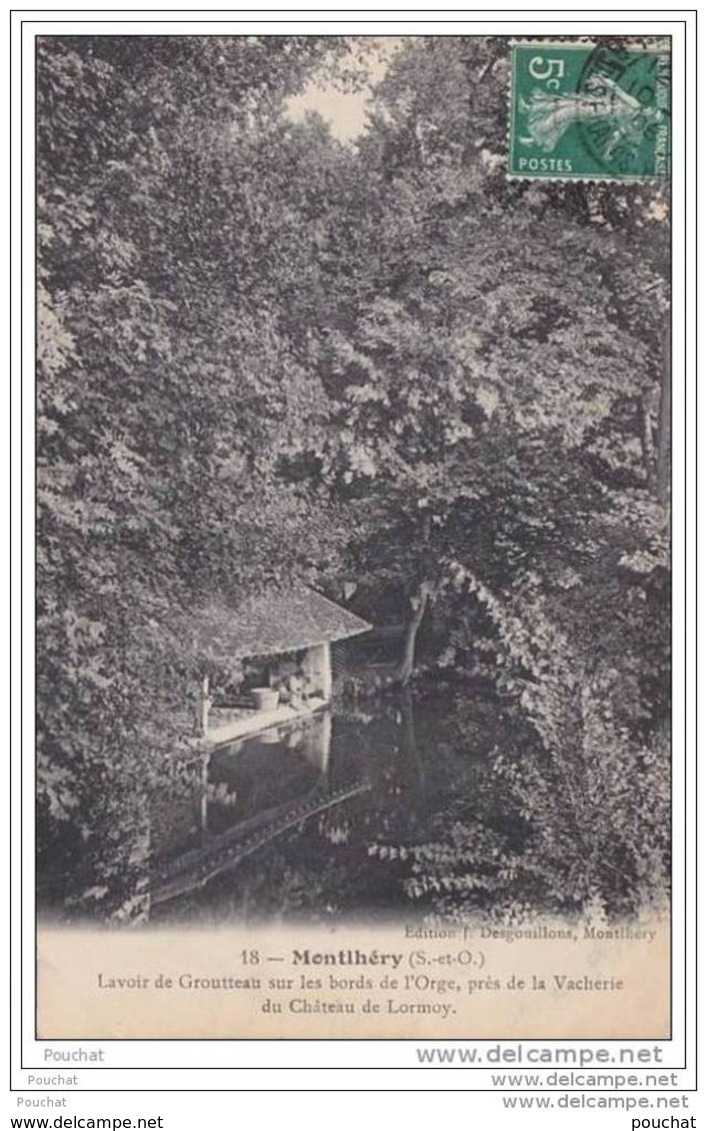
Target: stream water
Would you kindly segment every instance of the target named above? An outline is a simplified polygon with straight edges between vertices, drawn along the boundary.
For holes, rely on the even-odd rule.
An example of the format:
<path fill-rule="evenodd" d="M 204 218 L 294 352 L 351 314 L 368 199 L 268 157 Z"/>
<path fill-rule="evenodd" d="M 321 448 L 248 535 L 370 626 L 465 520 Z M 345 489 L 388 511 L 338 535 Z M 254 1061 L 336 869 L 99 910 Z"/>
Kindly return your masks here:
<path fill-rule="evenodd" d="M 417 899 L 415 850 L 445 838 L 451 823 L 473 815 L 513 836 L 522 832 L 507 813 L 492 766 L 494 749 L 512 739 L 511 724 L 494 700 L 436 692 L 386 697 L 381 701 L 320 712 L 295 726 L 291 724 L 214 751 L 186 787 L 153 791 L 150 796 L 125 800 L 122 818 L 107 824 L 97 809 L 93 823 L 87 814 L 80 831 L 69 827 L 45 847 L 40 869 L 39 910 L 53 917 L 145 918 L 154 921 L 220 922 L 253 917 L 304 917 L 314 922 L 346 915 L 389 915 L 402 911 Z"/>
<path fill-rule="evenodd" d="M 410 850 L 438 837 L 446 815 L 474 810 L 475 799 L 493 789 L 490 755 L 498 733 L 498 707 L 479 702 L 477 714 L 467 712 L 464 729 L 453 701 L 433 695 L 416 704 L 410 696 L 398 696 L 377 704 L 320 713 L 300 724 L 270 731 L 213 753 L 201 788 L 192 799 L 190 812 L 176 821 L 174 809 L 166 815 L 162 853 L 168 873 L 177 871 L 176 889 L 153 881 L 152 919 L 222 920 L 242 916 L 303 916 L 317 920 L 348 913 L 391 914 L 409 904 Z M 193 884 L 193 869 L 209 876 L 207 883 Z"/>

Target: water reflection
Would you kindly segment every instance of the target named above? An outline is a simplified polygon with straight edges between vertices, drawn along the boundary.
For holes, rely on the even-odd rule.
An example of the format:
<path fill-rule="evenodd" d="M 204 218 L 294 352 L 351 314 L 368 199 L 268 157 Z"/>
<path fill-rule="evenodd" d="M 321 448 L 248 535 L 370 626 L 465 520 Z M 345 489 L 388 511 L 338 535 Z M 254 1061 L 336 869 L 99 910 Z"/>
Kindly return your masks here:
<path fill-rule="evenodd" d="M 153 806 L 152 823 L 153 829 L 151 887 L 152 906 L 169 902 L 236 868 L 245 858 L 265 848 L 274 839 L 368 788 L 360 777 L 339 785 L 331 782 L 332 715 L 327 710 L 293 723 L 271 729 L 203 755 L 201 772 L 194 796 L 184 800 L 185 813 L 180 820 L 175 813 L 173 800 L 163 798 Z M 188 828 L 188 813 L 198 813 L 198 823 Z"/>
<path fill-rule="evenodd" d="M 149 793 L 136 782 L 115 781 L 70 821 L 41 825 L 39 910 L 67 919 L 91 916 L 108 920 L 204 923 L 301 918 L 312 923 L 345 917 L 408 915 L 412 907 L 446 918 L 487 910 L 513 916 L 535 910 L 563 912 L 600 898 L 607 911 L 625 914 L 644 899 L 645 851 L 630 857 L 616 830 L 635 822 L 634 810 L 609 822 L 602 820 L 602 796 L 568 794 L 554 764 L 517 715 L 507 713 L 496 698 L 419 692 L 416 697 L 400 694 L 320 712 L 301 721 L 255 735 L 191 761 L 184 774 L 167 773 Z M 642 827 L 649 829 L 650 812 L 645 812 Z M 580 841 L 576 832 L 580 818 L 584 832 Z M 646 852 L 654 850 L 646 832 Z"/>
<path fill-rule="evenodd" d="M 149 796 L 135 783 L 111 790 L 109 799 L 57 830 L 43 829 L 39 900 L 42 910 L 67 918 L 91 915 L 113 919 L 189 917 L 197 907 L 217 916 L 240 913 L 238 901 L 245 877 L 251 894 L 283 871 L 297 887 L 296 875 L 307 876 L 313 906 L 320 896 L 328 903 L 326 874 L 335 865 L 344 871 L 337 881 L 347 890 L 346 871 L 352 880 L 362 866 L 369 867 L 368 846 L 375 835 L 417 836 L 433 814 L 442 776 L 449 782 L 456 774 L 445 762 L 443 734 L 448 725 L 449 706 L 426 703 L 421 726 L 409 694 L 372 705 L 350 706 L 333 714 L 327 709 L 293 723 L 271 729 L 199 756 L 183 779 L 166 778 Z M 363 883 L 356 896 L 364 905 L 368 899 Z M 426 765 L 433 751 L 436 771 Z"/>
<path fill-rule="evenodd" d="M 371 845 L 380 838 L 392 838 L 406 844 L 432 834 L 440 805 L 451 790 L 457 798 L 474 796 L 469 776 L 476 777 L 486 763 L 477 746 L 451 741 L 450 704 L 429 703 L 417 711 L 409 693 L 381 703 L 348 708 L 333 715 L 327 710 L 289 726 L 268 731 L 215 751 L 204 765 L 198 800 L 191 805 L 200 818 L 187 836 L 184 821 L 175 821 L 174 807 L 153 815 L 152 914 L 157 917 L 228 916 L 241 914 L 244 905 L 270 915 L 293 903 L 311 915 L 342 906 L 385 907 L 406 902 L 396 869 L 383 869 L 371 853 Z"/>

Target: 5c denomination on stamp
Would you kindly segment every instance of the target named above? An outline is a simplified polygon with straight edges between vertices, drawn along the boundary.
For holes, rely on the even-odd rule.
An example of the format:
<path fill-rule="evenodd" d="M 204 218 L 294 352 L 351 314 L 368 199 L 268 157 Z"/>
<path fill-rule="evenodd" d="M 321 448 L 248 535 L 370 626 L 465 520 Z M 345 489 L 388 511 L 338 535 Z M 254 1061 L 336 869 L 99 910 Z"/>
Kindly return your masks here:
<path fill-rule="evenodd" d="M 512 45 L 508 175 L 512 178 L 642 181 L 668 178 L 670 173 L 670 56 L 667 49 L 599 44 L 571 44 L 528 43 Z"/>

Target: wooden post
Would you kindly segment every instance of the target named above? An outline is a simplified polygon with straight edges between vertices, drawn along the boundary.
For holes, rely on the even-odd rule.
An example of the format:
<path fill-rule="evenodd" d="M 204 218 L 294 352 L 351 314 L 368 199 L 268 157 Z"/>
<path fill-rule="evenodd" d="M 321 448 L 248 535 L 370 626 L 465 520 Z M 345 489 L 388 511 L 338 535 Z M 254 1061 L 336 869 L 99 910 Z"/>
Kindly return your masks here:
<path fill-rule="evenodd" d="M 206 735 L 208 731 L 209 713 L 212 702 L 209 691 L 209 679 L 208 675 L 204 675 L 201 687 L 198 692 L 196 702 L 197 725 L 199 732 L 202 737 Z"/>
<path fill-rule="evenodd" d="M 327 702 L 331 699 L 332 691 L 332 681 L 331 645 L 328 641 L 321 646 L 320 664 L 321 682 L 321 689 L 323 698 Z"/>
<path fill-rule="evenodd" d="M 331 699 L 333 678 L 332 677 L 331 650 L 330 642 L 311 646 L 306 651 L 302 664 L 302 669 L 306 680 L 308 694 L 318 694 L 327 702 Z"/>

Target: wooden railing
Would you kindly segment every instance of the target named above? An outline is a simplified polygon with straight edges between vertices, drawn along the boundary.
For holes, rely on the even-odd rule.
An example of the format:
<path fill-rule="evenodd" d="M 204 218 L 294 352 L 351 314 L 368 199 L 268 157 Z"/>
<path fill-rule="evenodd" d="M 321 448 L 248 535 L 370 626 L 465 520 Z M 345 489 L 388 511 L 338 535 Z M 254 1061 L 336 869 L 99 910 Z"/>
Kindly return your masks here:
<path fill-rule="evenodd" d="M 212 879 L 233 869 L 243 860 L 280 835 L 320 813 L 368 791 L 370 787 L 369 783 L 355 782 L 325 793 L 319 788 L 302 800 L 256 818 L 257 828 L 253 830 L 253 821 L 246 821 L 213 839 L 206 844 L 154 869 L 151 876 L 150 891 L 151 904 L 161 904 L 204 886 Z"/>

